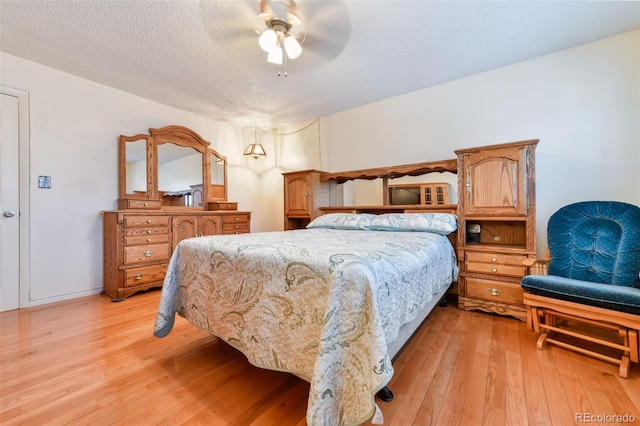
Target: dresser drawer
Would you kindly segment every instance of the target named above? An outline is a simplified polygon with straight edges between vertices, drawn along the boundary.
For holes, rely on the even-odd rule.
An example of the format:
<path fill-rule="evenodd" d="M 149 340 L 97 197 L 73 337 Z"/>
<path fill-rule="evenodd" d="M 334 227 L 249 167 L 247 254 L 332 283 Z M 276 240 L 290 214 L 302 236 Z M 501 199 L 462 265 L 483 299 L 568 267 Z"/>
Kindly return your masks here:
<path fill-rule="evenodd" d="M 168 242 L 164 244 L 155 244 L 126 247 L 124 249 L 124 263 L 127 264 L 165 260 L 169 260 L 171 253 L 171 246 Z"/>
<path fill-rule="evenodd" d="M 249 219 L 249 215 L 247 214 L 234 214 L 230 215 L 224 215 L 223 218 L 223 225 L 229 224 L 244 223 L 248 223 Z"/>
<path fill-rule="evenodd" d="M 157 226 L 166 226 L 168 230 L 170 222 L 170 216 L 161 216 L 129 215 L 124 216 L 124 226 L 127 227 Z"/>
<path fill-rule="evenodd" d="M 155 265 L 130 269 L 125 271 L 125 287 L 133 287 L 164 280 L 167 269 L 167 264 L 162 264 L 160 265 Z"/>
<path fill-rule="evenodd" d="M 136 200 L 128 199 L 126 202 L 126 209 L 148 209 L 159 210 L 162 206 L 162 202 L 159 200 Z"/>
<path fill-rule="evenodd" d="M 523 291 L 520 284 L 495 281 L 465 277 L 466 286 L 465 295 L 470 298 L 480 299 L 494 302 L 512 304 L 523 304 Z"/>
<path fill-rule="evenodd" d="M 236 224 L 223 224 L 223 234 L 228 235 L 228 234 L 232 234 L 249 233 L 250 231 L 250 227 L 248 222 L 240 222 Z"/>
<path fill-rule="evenodd" d="M 228 202 L 218 201 L 216 202 L 211 202 L 207 203 L 208 205 L 208 210 L 219 211 L 217 210 L 230 211 L 237 210 L 237 207 L 238 203 L 236 202 Z"/>
<path fill-rule="evenodd" d="M 169 235 L 168 231 L 159 233 L 151 232 L 140 235 L 125 235 L 125 240 L 124 244 L 126 247 L 140 245 L 167 243 L 170 241 Z"/>

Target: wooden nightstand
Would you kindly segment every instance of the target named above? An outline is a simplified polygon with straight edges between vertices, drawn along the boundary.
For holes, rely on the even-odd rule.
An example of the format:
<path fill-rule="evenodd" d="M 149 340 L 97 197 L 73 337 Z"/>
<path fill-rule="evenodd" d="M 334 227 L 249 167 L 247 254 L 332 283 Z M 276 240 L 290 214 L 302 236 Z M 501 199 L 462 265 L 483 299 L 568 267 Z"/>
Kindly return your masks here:
<path fill-rule="evenodd" d="M 458 156 L 459 198 L 458 215 L 459 219 L 458 254 L 460 262 L 459 293 L 459 308 L 467 310 L 476 309 L 515 317 L 526 321 L 526 313 L 520 281 L 527 271 L 522 263 L 524 259 L 536 256 L 535 209 L 535 150 L 538 140 L 524 141 L 455 151 Z"/>

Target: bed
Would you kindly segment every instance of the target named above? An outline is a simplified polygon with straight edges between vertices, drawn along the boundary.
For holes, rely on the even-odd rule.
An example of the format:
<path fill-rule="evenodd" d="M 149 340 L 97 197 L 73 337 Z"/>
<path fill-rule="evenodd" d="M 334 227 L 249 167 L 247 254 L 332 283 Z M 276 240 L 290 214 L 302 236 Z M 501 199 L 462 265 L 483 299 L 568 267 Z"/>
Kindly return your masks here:
<path fill-rule="evenodd" d="M 445 213 L 371 215 L 334 213 L 321 216 L 313 221 L 307 229 L 287 231 L 191 238 L 180 242 L 171 258 L 163 287 L 154 333 L 158 337 L 166 337 L 171 330 L 177 314 L 240 350 L 252 364 L 262 368 L 292 373 L 311 383 L 307 411 L 308 425 L 359 424 L 371 418 L 376 410 L 374 395 L 387 384 L 393 375 L 392 360 L 410 336 L 457 278 L 457 263 L 454 250 L 446 235 L 456 230 L 456 217 Z"/>

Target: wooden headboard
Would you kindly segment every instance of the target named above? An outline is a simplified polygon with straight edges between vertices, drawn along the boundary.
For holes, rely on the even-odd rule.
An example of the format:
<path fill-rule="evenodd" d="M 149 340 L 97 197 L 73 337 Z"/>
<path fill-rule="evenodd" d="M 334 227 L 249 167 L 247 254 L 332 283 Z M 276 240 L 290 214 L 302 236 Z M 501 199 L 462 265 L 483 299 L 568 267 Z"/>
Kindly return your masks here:
<path fill-rule="evenodd" d="M 394 179 L 406 176 L 417 176 L 439 172 L 446 172 L 457 173 L 457 159 L 444 160 L 386 167 L 365 169 L 333 173 L 321 173 L 319 177 L 320 182 L 332 181 L 341 184 L 350 180 L 360 179 L 367 180 L 382 179 L 383 206 L 337 206 L 319 207 L 323 214 L 335 212 L 352 213 L 370 213 L 374 214 L 395 213 L 417 213 L 436 212 L 457 214 L 458 204 L 447 204 L 434 206 L 412 205 L 391 205 L 389 198 L 388 183 L 389 179 Z M 457 233 L 453 233 L 448 236 L 455 249 L 457 249 Z"/>

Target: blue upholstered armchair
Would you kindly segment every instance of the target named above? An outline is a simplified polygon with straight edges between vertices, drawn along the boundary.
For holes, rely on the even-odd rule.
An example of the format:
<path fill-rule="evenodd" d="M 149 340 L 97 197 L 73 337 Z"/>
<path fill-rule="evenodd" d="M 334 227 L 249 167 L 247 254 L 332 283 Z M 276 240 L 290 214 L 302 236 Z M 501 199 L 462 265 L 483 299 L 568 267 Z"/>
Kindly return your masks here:
<path fill-rule="evenodd" d="M 527 322 L 530 329 L 539 334 L 537 346 L 540 350 L 549 343 L 620 365 L 619 375 L 627 378 L 630 362 L 639 363 L 638 336 L 640 332 L 640 207 L 620 202 L 598 201 L 576 203 L 563 207 L 551 216 L 548 225 L 548 258 L 529 265 L 532 271 L 546 266 L 547 275 L 526 275 L 521 284 L 524 290 L 524 302 L 527 307 Z M 593 333 L 594 328 L 609 331 L 612 336 L 606 337 L 607 333 Z M 580 343 L 564 338 L 564 336 L 578 338 Z M 614 357 L 612 351 L 620 356 Z"/>

